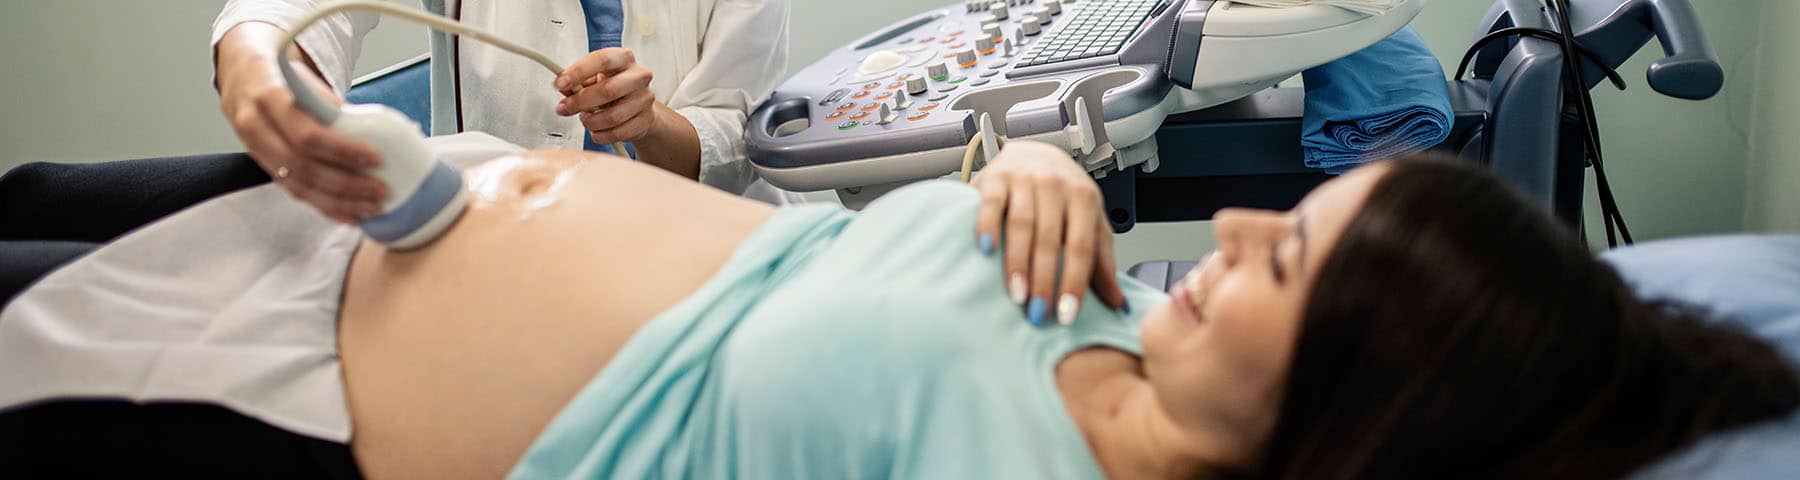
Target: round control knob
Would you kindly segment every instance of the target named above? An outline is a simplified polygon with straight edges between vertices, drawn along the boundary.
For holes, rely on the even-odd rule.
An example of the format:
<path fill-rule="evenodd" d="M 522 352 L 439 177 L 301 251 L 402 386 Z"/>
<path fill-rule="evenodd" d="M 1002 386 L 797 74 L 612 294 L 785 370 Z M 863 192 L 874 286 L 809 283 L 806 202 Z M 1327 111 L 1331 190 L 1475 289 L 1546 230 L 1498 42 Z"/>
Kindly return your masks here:
<path fill-rule="evenodd" d="M 1054 0 L 1050 0 L 1045 2 L 1043 8 L 1052 15 L 1058 15 L 1063 12 L 1061 2 Z"/>
<path fill-rule="evenodd" d="M 1022 19 L 1020 26 L 1024 35 L 1029 36 L 1035 36 L 1041 33 L 1041 24 L 1032 16 L 1027 16 L 1024 21 Z"/>
<path fill-rule="evenodd" d="M 1031 16 L 1036 18 L 1038 22 L 1043 25 L 1047 25 L 1053 22 L 1052 15 L 1048 12 L 1047 8 L 1041 7 L 1035 9 Z"/>
<path fill-rule="evenodd" d="M 992 40 L 1003 38 L 1003 32 L 1001 27 L 996 24 L 985 26 L 982 31 L 985 38 Z"/>
<path fill-rule="evenodd" d="M 858 73 L 865 75 L 888 71 L 898 67 L 907 61 L 908 57 L 897 52 L 889 50 L 882 50 L 871 54 L 866 57 L 857 68 Z"/>
<path fill-rule="evenodd" d="M 975 48 L 976 52 L 984 55 L 993 53 L 995 45 L 991 37 L 984 37 L 976 39 Z"/>
<path fill-rule="evenodd" d="M 973 50 L 964 50 L 956 53 L 956 60 L 959 66 L 966 68 L 974 66 L 978 62 L 977 53 Z"/>
<path fill-rule="evenodd" d="M 928 89 L 928 84 L 925 77 L 913 76 L 906 81 L 905 90 L 907 94 L 914 96 L 924 94 Z M 947 77 L 947 72 L 944 73 Z"/>
<path fill-rule="evenodd" d="M 989 10 L 992 16 L 992 20 L 996 22 L 1004 20 L 1008 18 L 1008 8 L 1006 2 L 995 2 L 989 5 Z"/>
<path fill-rule="evenodd" d="M 927 77 L 932 79 L 941 81 L 947 78 L 949 73 L 947 65 L 942 62 L 937 62 L 927 67 Z"/>

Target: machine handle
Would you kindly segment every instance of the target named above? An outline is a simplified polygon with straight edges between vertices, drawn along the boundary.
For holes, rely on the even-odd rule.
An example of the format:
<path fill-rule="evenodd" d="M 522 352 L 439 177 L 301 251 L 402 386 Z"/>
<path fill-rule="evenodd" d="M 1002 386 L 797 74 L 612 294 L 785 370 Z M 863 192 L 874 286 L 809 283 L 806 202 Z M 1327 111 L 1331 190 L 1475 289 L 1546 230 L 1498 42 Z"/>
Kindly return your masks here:
<path fill-rule="evenodd" d="M 1698 100 L 1712 97 L 1723 87 L 1724 73 L 1707 41 L 1691 4 L 1686 0 L 1636 0 L 1633 4 L 1626 7 L 1636 16 L 1647 18 L 1664 50 L 1666 57 L 1652 63 L 1647 71 L 1647 79 L 1652 88 L 1663 94 L 1679 98 Z"/>
<path fill-rule="evenodd" d="M 1599 53 L 1609 68 L 1617 68 L 1639 50 L 1652 35 L 1662 44 L 1666 56 L 1652 63 L 1647 72 L 1648 83 L 1657 92 L 1674 97 L 1697 100 L 1709 98 L 1723 88 L 1724 76 L 1689 0 L 1572 0 L 1572 22 L 1581 44 Z M 1497 0 L 1483 20 L 1477 36 L 1511 26 L 1554 29 L 1546 17 L 1543 4 L 1536 0 Z M 1496 42 L 1487 46 L 1475 59 L 1474 68 L 1477 77 L 1490 77 L 1511 48 L 1506 42 Z M 1590 87 L 1601 80 L 1600 75 L 1589 75 Z"/>

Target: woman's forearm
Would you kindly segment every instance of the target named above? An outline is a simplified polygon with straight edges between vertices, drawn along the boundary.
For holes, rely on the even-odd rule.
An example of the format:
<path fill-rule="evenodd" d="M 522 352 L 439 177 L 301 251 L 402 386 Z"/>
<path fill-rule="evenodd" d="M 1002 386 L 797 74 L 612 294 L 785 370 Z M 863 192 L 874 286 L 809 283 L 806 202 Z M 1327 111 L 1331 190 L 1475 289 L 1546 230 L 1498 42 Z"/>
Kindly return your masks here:
<path fill-rule="evenodd" d="M 645 137 L 633 143 L 640 160 L 651 165 L 687 178 L 697 180 L 699 176 L 701 151 L 698 133 L 692 123 L 684 116 L 658 101 L 654 103 L 655 123 Z"/>

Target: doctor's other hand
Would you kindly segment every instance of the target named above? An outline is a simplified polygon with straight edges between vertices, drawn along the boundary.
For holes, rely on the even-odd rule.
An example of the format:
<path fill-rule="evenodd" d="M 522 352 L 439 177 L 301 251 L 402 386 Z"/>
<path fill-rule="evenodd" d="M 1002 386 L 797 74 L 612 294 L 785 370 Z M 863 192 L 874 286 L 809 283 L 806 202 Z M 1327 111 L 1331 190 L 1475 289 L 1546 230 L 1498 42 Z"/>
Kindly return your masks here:
<path fill-rule="evenodd" d="M 604 145 L 615 142 L 638 141 L 650 133 L 656 125 L 657 102 L 649 87 L 654 77 L 649 69 L 637 63 L 633 51 L 623 48 L 607 48 L 591 52 L 571 65 L 555 79 L 554 87 L 566 97 L 555 106 L 555 113 L 562 116 L 577 115 L 595 143 Z"/>
<path fill-rule="evenodd" d="M 1019 141 L 1008 144 L 971 182 L 981 193 L 977 238 L 978 246 L 989 255 L 1003 241 L 1005 279 L 1011 299 L 1024 306 L 1033 325 L 1041 325 L 1050 317 L 1065 325 L 1073 321 L 1090 286 L 1102 302 L 1117 310 L 1129 308 L 1117 280 L 1111 228 L 1103 215 L 1103 204 L 1099 187 L 1084 169 L 1060 148 L 1040 143 Z M 1058 264 L 1063 271 L 1058 285 Z"/>
<path fill-rule="evenodd" d="M 270 24 L 253 22 L 234 27 L 221 38 L 216 51 L 216 78 L 223 113 L 252 158 L 283 188 L 336 222 L 349 223 L 377 215 L 387 192 L 383 183 L 365 172 L 379 163 L 378 154 L 365 144 L 328 129 L 296 106 L 292 95 L 275 64 L 275 49 L 285 32 Z M 322 98 L 341 104 L 340 98 L 315 75 L 301 75 Z M 296 47 L 288 46 L 296 71 L 314 72 Z"/>

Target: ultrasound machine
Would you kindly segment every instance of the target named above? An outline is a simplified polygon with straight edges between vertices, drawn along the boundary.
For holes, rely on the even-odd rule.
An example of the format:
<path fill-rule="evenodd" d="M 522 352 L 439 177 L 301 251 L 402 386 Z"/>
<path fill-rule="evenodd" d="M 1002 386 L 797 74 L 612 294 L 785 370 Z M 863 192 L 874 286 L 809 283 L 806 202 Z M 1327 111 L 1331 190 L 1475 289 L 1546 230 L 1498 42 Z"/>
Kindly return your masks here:
<path fill-rule="evenodd" d="M 1424 0 L 1407 0 L 1381 14 L 1367 15 L 1324 4 L 1271 9 L 1223 0 L 1007 0 L 967 1 L 907 18 L 837 49 L 782 84 L 751 116 L 746 131 L 747 155 L 761 176 L 776 186 L 795 191 L 835 190 L 846 205 L 856 208 L 901 185 L 970 169 L 968 151 L 991 159 L 1005 140 L 1030 140 L 1066 147 L 1097 179 L 1133 167 L 1148 173 L 1159 168 L 1157 133 L 1168 116 L 1213 107 L 1263 91 L 1303 71 L 1373 45 L 1406 25 L 1424 7 Z"/>

